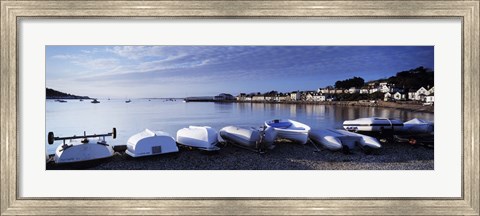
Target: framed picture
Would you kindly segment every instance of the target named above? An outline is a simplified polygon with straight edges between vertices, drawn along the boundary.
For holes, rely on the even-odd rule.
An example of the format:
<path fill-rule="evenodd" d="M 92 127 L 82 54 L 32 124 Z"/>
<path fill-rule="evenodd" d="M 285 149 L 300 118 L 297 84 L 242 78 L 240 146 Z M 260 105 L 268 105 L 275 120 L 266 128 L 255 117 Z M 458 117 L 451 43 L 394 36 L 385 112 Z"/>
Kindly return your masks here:
<path fill-rule="evenodd" d="M 337 1 L 148 1 L 1 1 L 1 6 L 1 177 L 1 214 L 75 215 L 110 214 L 142 215 L 151 214 L 242 214 L 253 215 L 276 214 L 336 214 L 479 215 L 478 115 L 479 93 L 479 1 L 371 1 L 359 2 Z M 69 164 L 108 157 L 109 161 L 84 169 Z M 192 135 L 213 138 L 215 142 L 192 142 Z M 239 133 L 248 133 L 252 142 L 237 139 Z M 412 136 L 412 130 L 427 131 L 428 136 Z M 336 138 L 339 143 L 325 141 L 327 136 Z M 373 116 L 380 117 L 351 121 L 347 120 Z M 213 127 L 186 127 L 189 125 L 208 125 Z M 74 155 L 78 146 L 84 154 Z M 142 130 L 147 127 L 164 131 Z M 97 149 L 87 154 L 88 148 Z"/>

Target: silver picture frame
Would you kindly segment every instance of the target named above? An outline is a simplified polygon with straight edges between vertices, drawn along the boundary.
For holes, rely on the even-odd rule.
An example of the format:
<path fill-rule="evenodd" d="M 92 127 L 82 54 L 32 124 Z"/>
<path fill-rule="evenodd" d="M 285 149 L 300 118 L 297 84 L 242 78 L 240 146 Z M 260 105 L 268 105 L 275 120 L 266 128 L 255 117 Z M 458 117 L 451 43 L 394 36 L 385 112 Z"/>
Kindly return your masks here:
<path fill-rule="evenodd" d="M 177 215 L 350 215 L 479 215 L 479 172 L 479 137 L 480 119 L 478 110 L 480 97 L 479 36 L 479 1 L 397 1 L 315 1 L 131 1 L 91 1 L 87 0 L 69 1 L 27 1 L 1 0 L 1 48 L 0 99 L 1 103 L 0 170 L 1 174 L 0 187 L 0 215 L 154 215 L 158 214 Z M 18 21 L 22 19 L 32 19 L 41 17 L 68 18 L 116 18 L 121 17 L 127 19 L 139 17 L 198 18 L 326 18 L 344 18 L 348 19 L 371 18 L 385 19 L 398 18 L 427 18 L 432 19 L 461 18 L 462 22 L 462 176 L 462 196 L 458 198 L 336 198 L 185 198 L 178 199 L 146 198 L 25 198 L 19 196 L 18 168 L 19 148 L 18 114 L 19 106 L 19 68 L 18 31 Z"/>

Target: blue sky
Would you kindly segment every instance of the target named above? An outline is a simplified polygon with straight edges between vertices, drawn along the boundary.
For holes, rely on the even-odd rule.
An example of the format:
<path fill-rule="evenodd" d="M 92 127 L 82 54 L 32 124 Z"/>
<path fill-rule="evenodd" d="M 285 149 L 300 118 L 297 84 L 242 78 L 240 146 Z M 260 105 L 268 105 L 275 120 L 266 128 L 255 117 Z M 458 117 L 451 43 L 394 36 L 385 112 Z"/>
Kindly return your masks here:
<path fill-rule="evenodd" d="M 46 86 L 67 93 L 102 98 L 182 97 L 191 96 L 209 96 L 224 92 L 236 95 L 241 92 L 265 92 L 273 90 L 284 92 L 299 90 L 314 90 L 354 76 L 360 76 L 367 81 L 392 76 L 397 72 L 422 66 L 434 69 L 434 46 L 46 46 Z"/>

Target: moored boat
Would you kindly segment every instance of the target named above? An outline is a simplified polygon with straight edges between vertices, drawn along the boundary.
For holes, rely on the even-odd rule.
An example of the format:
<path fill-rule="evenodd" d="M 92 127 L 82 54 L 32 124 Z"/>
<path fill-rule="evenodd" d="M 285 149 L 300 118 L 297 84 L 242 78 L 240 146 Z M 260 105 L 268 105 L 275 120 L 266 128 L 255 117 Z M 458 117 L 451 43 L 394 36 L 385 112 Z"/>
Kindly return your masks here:
<path fill-rule="evenodd" d="M 277 133 L 277 137 L 286 139 L 303 144 L 306 144 L 308 140 L 308 134 L 311 128 L 307 125 L 293 120 L 287 119 L 274 119 L 276 120 L 267 121 L 266 120 L 265 125 L 268 129 L 270 127 L 274 128 Z"/>
<path fill-rule="evenodd" d="M 403 122 L 399 120 L 395 119 L 382 118 L 378 117 L 371 117 L 367 118 L 361 118 L 353 120 L 348 120 L 343 122 L 343 126 L 345 130 L 357 132 L 357 131 L 368 132 L 376 132 L 393 131 L 397 131 L 402 129 L 403 127 Z"/>
<path fill-rule="evenodd" d="M 220 137 L 226 141 L 240 147 L 251 149 L 255 151 L 262 152 L 273 149 L 275 147 L 274 143 L 277 133 L 274 128 L 270 127 L 269 128 L 263 127 L 259 129 L 251 127 L 252 128 L 244 127 L 231 126 L 227 126 L 223 128 L 219 131 Z"/>
<path fill-rule="evenodd" d="M 112 133 L 93 135 L 86 135 L 84 131 L 84 136 L 59 137 L 55 137 L 53 132 L 49 132 L 48 137 L 48 143 L 52 145 L 54 141 L 59 140 L 63 140 L 63 144 L 58 146 L 55 152 L 54 159 L 53 159 L 56 164 L 78 163 L 83 162 L 96 160 L 108 158 L 112 156 L 114 152 L 112 146 L 106 143 L 105 136 L 112 136 L 115 140 L 116 136 L 116 130 L 114 127 Z M 91 139 L 93 138 L 99 138 L 97 139 Z"/>
<path fill-rule="evenodd" d="M 187 128 L 183 128 L 177 131 L 176 138 L 177 143 L 186 146 L 194 147 L 202 150 L 211 151 L 215 151 L 220 149 L 217 147 L 218 141 L 218 132 L 214 129 L 208 126 L 190 126 Z"/>
<path fill-rule="evenodd" d="M 127 142 L 127 148 L 125 151 L 125 153 L 133 157 L 139 157 L 155 155 L 178 152 L 178 148 L 174 139 L 174 138 L 167 133 L 160 131 L 152 131 L 146 128 L 145 130 L 130 137 Z"/>
<path fill-rule="evenodd" d="M 90 102 L 93 103 L 101 103 L 96 99 L 94 99 Z"/>

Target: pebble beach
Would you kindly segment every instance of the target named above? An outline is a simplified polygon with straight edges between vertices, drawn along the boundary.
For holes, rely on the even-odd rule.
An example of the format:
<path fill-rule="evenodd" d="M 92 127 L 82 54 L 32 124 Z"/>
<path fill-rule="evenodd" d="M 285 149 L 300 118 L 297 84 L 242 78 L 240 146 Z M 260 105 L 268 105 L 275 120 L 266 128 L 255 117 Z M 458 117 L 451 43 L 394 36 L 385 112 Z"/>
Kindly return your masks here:
<path fill-rule="evenodd" d="M 434 170 L 434 148 L 406 143 L 382 143 L 382 148 L 368 154 L 357 148 L 346 154 L 340 151 L 333 152 L 316 145 L 318 149 L 311 143 L 304 145 L 293 143 L 287 140 L 280 140 L 274 149 L 262 154 L 228 144 L 222 147 L 220 151 L 213 153 L 185 147 L 181 147 L 178 153 L 160 155 L 137 158 L 133 158 L 124 153 L 116 152 L 113 157 L 80 169 L 105 170 Z M 60 167 L 48 162 L 47 169 L 73 169 L 70 167 Z"/>

